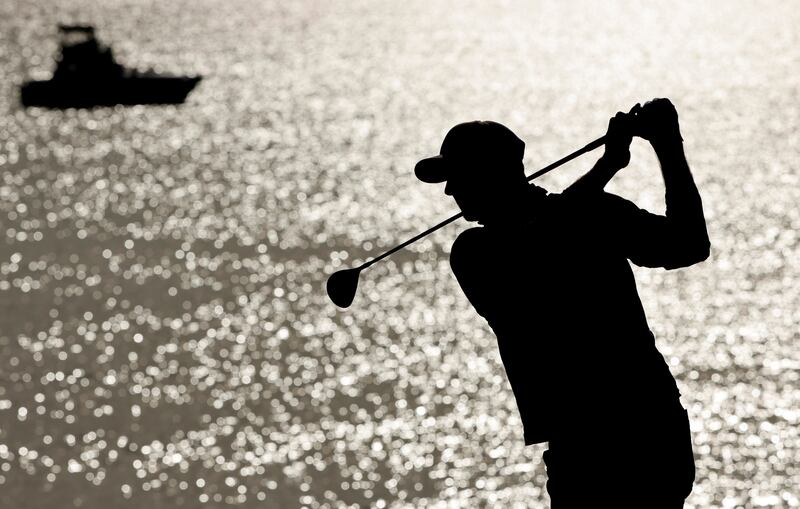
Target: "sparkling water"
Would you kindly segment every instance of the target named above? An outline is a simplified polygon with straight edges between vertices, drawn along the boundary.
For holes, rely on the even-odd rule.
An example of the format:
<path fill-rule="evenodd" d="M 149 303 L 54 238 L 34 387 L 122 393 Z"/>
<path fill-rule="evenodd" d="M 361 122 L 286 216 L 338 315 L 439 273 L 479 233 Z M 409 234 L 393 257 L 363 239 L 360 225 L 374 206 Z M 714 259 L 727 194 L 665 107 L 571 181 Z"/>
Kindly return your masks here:
<path fill-rule="evenodd" d="M 279 1 L 8 0 L 0 4 L 0 453 L 0 507 L 549 507 L 540 445 L 524 448 L 521 425 L 490 329 L 468 304 L 448 267 L 449 245 L 466 223 L 461 220 L 363 273 L 353 307 L 340 311 L 327 299 L 323 284 L 331 271 L 363 261 L 458 211 L 440 187 L 416 182 L 412 169 L 417 159 L 437 153 L 444 133 L 457 122 L 487 118 L 505 123 L 527 142 L 525 165 L 532 172 L 603 134 L 610 115 L 653 97 L 670 97 L 678 108 L 689 161 L 704 200 L 712 246 L 710 260 L 680 271 L 636 269 L 639 287 L 657 343 L 671 367 L 690 415 L 698 471 L 687 507 L 800 507 L 799 247 L 800 12 L 792 2 L 470 1 Z M 184 105 L 57 111 L 19 107 L 19 85 L 26 79 L 47 79 L 53 70 L 58 23 L 92 23 L 120 61 L 129 67 L 205 77 Z M 616 177 L 609 189 L 655 212 L 663 212 L 663 187 L 656 159 L 645 142 L 635 141 L 631 166 Z M 557 192 L 591 166 L 598 154 L 590 154 L 544 177 L 540 185 Z M 598 504 L 611 506 L 626 493 L 609 488 Z"/>

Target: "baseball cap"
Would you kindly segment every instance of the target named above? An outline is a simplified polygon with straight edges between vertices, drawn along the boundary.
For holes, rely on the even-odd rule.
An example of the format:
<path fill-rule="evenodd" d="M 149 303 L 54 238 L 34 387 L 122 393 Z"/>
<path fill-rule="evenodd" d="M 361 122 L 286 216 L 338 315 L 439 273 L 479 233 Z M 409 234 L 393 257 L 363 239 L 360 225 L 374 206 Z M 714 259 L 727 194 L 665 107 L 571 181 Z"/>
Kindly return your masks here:
<path fill-rule="evenodd" d="M 459 124 L 450 129 L 443 141 L 439 155 L 427 158 L 418 162 L 415 167 L 415 174 L 419 180 L 428 183 L 439 183 L 447 180 L 460 164 L 469 163 L 514 163 L 521 162 L 524 153 L 525 143 L 508 128 L 501 124 L 491 121 L 477 120 Z"/>

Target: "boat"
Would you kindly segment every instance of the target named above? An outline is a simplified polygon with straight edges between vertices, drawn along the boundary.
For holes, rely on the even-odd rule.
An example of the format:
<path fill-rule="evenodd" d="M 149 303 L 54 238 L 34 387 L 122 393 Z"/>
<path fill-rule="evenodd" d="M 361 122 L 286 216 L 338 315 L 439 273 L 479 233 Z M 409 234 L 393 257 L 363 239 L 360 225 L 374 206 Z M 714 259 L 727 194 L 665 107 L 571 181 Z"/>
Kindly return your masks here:
<path fill-rule="evenodd" d="M 24 107 L 37 106 L 52 108 L 87 108 L 118 105 L 162 104 L 178 104 L 183 102 L 200 80 L 201 76 L 177 76 L 127 68 L 115 61 L 111 49 L 97 41 L 94 27 L 87 25 L 59 25 L 61 40 L 61 51 L 52 79 L 26 82 L 21 86 L 21 101 Z"/>

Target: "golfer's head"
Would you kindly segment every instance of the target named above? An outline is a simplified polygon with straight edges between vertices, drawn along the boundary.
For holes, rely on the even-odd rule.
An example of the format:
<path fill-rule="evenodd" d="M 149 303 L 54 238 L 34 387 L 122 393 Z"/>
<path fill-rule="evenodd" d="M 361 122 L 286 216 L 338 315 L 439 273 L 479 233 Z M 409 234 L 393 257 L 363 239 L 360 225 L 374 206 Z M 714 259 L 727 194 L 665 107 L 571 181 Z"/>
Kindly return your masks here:
<path fill-rule="evenodd" d="M 474 121 L 456 125 L 445 136 L 439 155 L 421 160 L 415 167 L 415 175 L 424 182 L 433 183 L 446 182 L 445 193 L 453 197 L 463 212 L 465 219 L 472 221 L 481 221 L 493 213 L 509 191 L 526 183 L 522 160 L 525 144 L 508 128 L 498 123 L 489 121 Z"/>

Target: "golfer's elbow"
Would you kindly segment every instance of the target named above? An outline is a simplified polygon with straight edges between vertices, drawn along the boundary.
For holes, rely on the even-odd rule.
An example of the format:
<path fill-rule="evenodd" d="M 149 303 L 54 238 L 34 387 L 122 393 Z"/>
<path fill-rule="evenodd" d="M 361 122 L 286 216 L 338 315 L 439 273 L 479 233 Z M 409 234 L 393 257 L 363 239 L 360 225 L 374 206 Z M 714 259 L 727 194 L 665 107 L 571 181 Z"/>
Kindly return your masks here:
<path fill-rule="evenodd" d="M 710 255 L 710 242 L 707 236 L 704 237 L 692 240 L 691 242 L 686 242 L 682 244 L 682 248 L 678 251 L 673 253 L 670 261 L 663 266 L 669 270 L 688 267 L 706 260 Z"/>
<path fill-rule="evenodd" d="M 709 258 L 711 249 L 711 245 L 706 226 L 704 217 L 701 216 L 694 229 L 694 234 L 692 239 L 690 253 L 693 259 L 692 264 L 702 262 Z"/>
<path fill-rule="evenodd" d="M 697 260 L 693 263 L 698 263 L 704 261 L 709 258 L 711 250 L 711 245 L 708 236 L 705 236 L 704 240 L 700 242 L 699 246 L 697 250 Z"/>
<path fill-rule="evenodd" d="M 705 261 L 710 255 L 710 243 L 706 237 L 705 242 L 699 242 L 691 251 L 687 253 L 687 262 L 685 266 L 689 266 Z"/>

